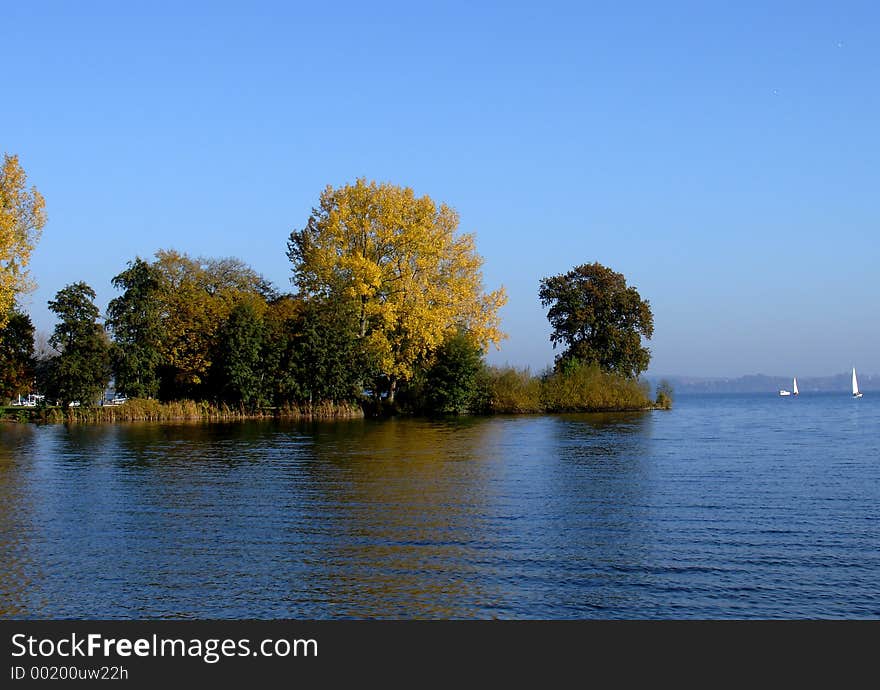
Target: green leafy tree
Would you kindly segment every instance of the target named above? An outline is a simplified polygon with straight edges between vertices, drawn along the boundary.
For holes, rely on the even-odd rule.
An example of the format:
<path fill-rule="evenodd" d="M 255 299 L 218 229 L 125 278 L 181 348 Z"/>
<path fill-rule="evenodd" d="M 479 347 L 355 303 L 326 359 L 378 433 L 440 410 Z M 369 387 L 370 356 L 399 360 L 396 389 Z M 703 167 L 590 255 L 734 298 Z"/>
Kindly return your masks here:
<path fill-rule="evenodd" d="M 471 411 L 478 393 L 479 376 L 483 368 L 482 349 L 473 340 L 468 332 L 462 329 L 458 331 L 444 342 L 437 352 L 434 363 L 427 370 L 425 377 L 426 404 L 430 412 L 444 414 L 460 414 Z"/>
<path fill-rule="evenodd" d="M 357 312 L 335 301 L 314 299 L 305 304 L 299 317 L 293 324 L 293 332 L 290 343 L 289 366 L 291 381 L 291 391 L 296 401 L 313 403 L 328 401 L 350 401 L 358 398 L 362 394 L 361 381 L 370 375 L 370 369 L 358 335 Z"/>
<path fill-rule="evenodd" d="M 102 396 L 110 378 L 110 343 L 102 326 L 98 323 L 99 311 L 94 302 L 96 292 L 84 282 L 77 282 L 60 290 L 48 304 L 50 310 L 59 318 L 49 342 L 60 354 L 53 362 L 52 373 L 52 393 L 64 406 L 73 401 L 78 401 L 85 405 L 91 405 Z"/>
<path fill-rule="evenodd" d="M 271 300 L 267 306 L 263 321 L 264 325 L 264 332 L 262 356 L 263 366 L 266 372 L 265 389 L 268 400 L 278 407 L 296 401 L 298 388 L 292 369 L 293 338 L 304 306 L 302 301 L 291 295 L 281 295 Z"/>
<path fill-rule="evenodd" d="M 266 403 L 266 393 L 264 389 L 263 362 L 264 325 L 251 304 L 245 302 L 234 307 L 227 320 L 220 329 L 216 356 L 212 369 L 212 377 L 219 399 L 225 402 L 251 409 Z"/>
<path fill-rule="evenodd" d="M 587 364 L 596 364 L 604 371 L 635 379 L 647 368 L 650 360 L 650 351 L 642 345 L 642 336 L 649 340 L 653 334 L 653 317 L 648 300 L 643 300 L 636 289 L 628 286 L 624 276 L 598 263 L 580 265 L 567 273 L 541 279 L 539 295 L 542 305 L 549 308 L 548 318 L 553 329 L 551 337 L 554 347 L 561 344 L 566 348 L 557 358 L 557 368 L 573 360 Z"/>
<path fill-rule="evenodd" d="M 35 375 L 34 344 L 34 327 L 29 316 L 14 310 L 6 319 L 6 326 L 0 329 L 0 399 L 9 400 L 21 394 L 32 392 Z"/>
<path fill-rule="evenodd" d="M 159 368 L 162 362 L 160 350 L 162 332 L 161 311 L 159 297 L 160 276 L 158 270 L 149 263 L 138 257 L 127 268 L 112 279 L 113 286 L 125 292 L 109 303 L 107 313 L 107 326 L 113 336 L 112 365 L 116 390 L 131 397 L 150 398 L 157 396 L 159 389 Z"/>

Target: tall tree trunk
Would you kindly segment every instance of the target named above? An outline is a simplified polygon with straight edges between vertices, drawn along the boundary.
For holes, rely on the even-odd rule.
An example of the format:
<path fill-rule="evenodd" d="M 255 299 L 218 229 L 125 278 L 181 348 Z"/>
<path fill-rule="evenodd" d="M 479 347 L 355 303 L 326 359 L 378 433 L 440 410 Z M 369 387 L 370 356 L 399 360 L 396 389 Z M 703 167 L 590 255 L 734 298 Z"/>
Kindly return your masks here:
<path fill-rule="evenodd" d="M 388 402 L 392 404 L 394 403 L 397 384 L 396 378 L 391 378 L 389 382 L 389 389 Z"/>

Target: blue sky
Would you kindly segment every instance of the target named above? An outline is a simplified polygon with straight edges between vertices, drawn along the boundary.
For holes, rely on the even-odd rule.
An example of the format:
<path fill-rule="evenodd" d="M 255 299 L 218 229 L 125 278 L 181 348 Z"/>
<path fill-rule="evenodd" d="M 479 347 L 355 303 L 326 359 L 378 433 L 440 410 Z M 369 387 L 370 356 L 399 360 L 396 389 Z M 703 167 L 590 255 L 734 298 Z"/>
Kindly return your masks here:
<path fill-rule="evenodd" d="M 85 280 L 96 289 L 102 308 L 115 294 L 109 281 L 132 257 L 171 247 L 195 255 L 240 257 L 285 289 L 291 272 L 284 248 L 290 230 L 303 226 L 322 188 L 363 177 L 407 185 L 459 209 L 462 229 L 476 232 L 487 287 L 505 286 L 510 296 L 502 317 L 509 338 L 489 360 L 541 368 L 553 359 L 545 315 L 536 297 L 539 278 L 597 260 L 621 272 L 651 301 L 656 323 L 651 374 L 732 375 L 750 373 L 824 375 L 856 366 L 865 372 L 880 371 L 878 303 L 878 173 L 880 169 L 879 10 L 868 3 L 479 3 L 184 3 L 25 3 L 6 5 L 0 55 L 5 66 L 0 114 L 0 151 L 18 153 L 30 179 L 46 196 L 50 218 L 31 265 L 40 288 L 26 301 L 38 329 L 52 329 L 46 301 L 69 281 Z"/>

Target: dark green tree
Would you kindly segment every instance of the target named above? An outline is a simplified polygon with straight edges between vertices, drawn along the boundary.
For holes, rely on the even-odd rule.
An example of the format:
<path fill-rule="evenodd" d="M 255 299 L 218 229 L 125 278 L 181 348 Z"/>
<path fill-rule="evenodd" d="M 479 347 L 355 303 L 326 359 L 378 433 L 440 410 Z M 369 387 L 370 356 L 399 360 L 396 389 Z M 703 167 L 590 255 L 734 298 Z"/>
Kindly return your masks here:
<path fill-rule="evenodd" d="M 466 330 L 459 330 L 449 338 L 438 348 L 434 362 L 426 371 L 424 385 L 428 412 L 442 414 L 460 414 L 472 411 L 472 407 L 478 392 L 478 377 L 483 367 L 482 350 L 473 340 Z"/>
<path fill-rule="evenodd" d="M 296 401 L 314 403 L 328 401 L 351 401 L 360 397 L 363 391 L 362 383 L 370 374 L 361 345 L 356 312 L 346 306 L 332 301 L 315 298 L 305 304 L 300 315 L 292 325 L 293 329 L 288 357 L 291 386 L 290 391 Z"/>
<path fill-rule="evenodd" d="M 94 302 L 96 292 L 84 282 L 77 282 L 60 289 L 54 299 L 49 301 L 48 306 L 57 316 L 59 320 L 50 339 L 50 344 L 61 354 L 53 361 L 51 393 L 64 406 L 73 401 L 78 401 L 85 405 L 91 405 L 101 397 L 110 379 L 110 343 L 102 326 L 98 323 L 99 311 Z"/>
<path fill-rule="evenodd" d="M 285 294 L 269 301 L 264 318 L 264 333 L 262 357 L 263 367 L 266 373 L 265 389 L 268 401 L 277 406 L 282 406 L 296 401 L 298 388 L 292 369 L 293 349 L 294 336 L 297 330 L 304 302 L 293 295 Z"/>
<path fill-rule="evenodd" d="M 6 326 L 0 330 L 0 399 L 9 400 L 19 395 L 32 392 L 35 375 L 34 346 L 34 327 L 28 315 L 13 310 L 6 321 Z"/>
<path fill-rule="evenodd" d="M 264 387 L 264 370 L 262 358 L 264 338 L 264 327 L 262 321 L 251 304 L 244 302 L 235 306 L 218 334 L 218 346 L 210 377 L 219 400 L 231 404 L 253 409 L 265 404 L 268 396 Z"/>
<path fill-rule="evenodd" d="M 122 295 L 112 300 L 107 308 L 107 327 L 113 336 L 112 365 L 116 391 L 132 397 L 150 398 L 157 396 L 159 389 L 159 368 L 162 362 L 160 344 L 162 331 L 161 318 L 161 305 L 159 298 L 160 277 L 158 271 L 149 263 L 138 257 L 132 262 L 128 262 L 128 268 L 112 279 L 113 287 L 124 291 Z"/>
<path fill-rule="evenodd" d="M 542 279 L 540 283 L 539 297 L 543 306 L 549 307 L 548 318 L 553 329 L 551 336 L 554 348 L 561 343 L 566 348 L 557 358 L 557 366 L 563 366 L 569 361 L 574 360 L 588 364 L 597 364 L 604 371 L 635 378 L 648 367 L 651 352 L 642 345 L 642 336 L 649 340 L 653 334 L 653 315 L 648 301 L 642 299 L 635 287 L 628 287 L 624 276 L 598 263 L 580 265 L 567 273 Z"/>

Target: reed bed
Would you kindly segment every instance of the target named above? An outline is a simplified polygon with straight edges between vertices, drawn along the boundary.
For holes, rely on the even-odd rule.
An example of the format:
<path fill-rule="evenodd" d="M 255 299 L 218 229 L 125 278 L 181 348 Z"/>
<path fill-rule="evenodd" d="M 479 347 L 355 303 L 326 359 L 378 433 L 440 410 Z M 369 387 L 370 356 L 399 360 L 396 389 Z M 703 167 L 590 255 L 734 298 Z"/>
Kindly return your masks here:
<path fill-rule="evenodd" d="M 291 405 L 253 410 L 213 404 L 208 402 L 187 400 L 166 402 L 150 399 L 131 399 L 122 405 L 112 406 L 62 408 L 49 408 L 44 411 L 42 421 L 53 423 L 105 423 L 147 421 L 175 421 L 198 420 L 211 421 L 278 418 L 311 420 L 316 419 L 347 419 L 363 417 L 363 412 L 358 404 L 323 402 L 315 404 Z"/>
<path fill-rule="evenodd" d="M 520 369 L 509 367 L 489 368 L 485 382 L 486 391 L 483 395 L 483 412 L 512 414 L 535 413 L 584 412 L 645 410 L 655 406 L 649 398 L 650 391 L 647 385 L 618 375 L 602 372 L 597 366 L 577 365 L 565 371 L 547 372 L 540 376 L 532 375 L 528 369 Z"/>

